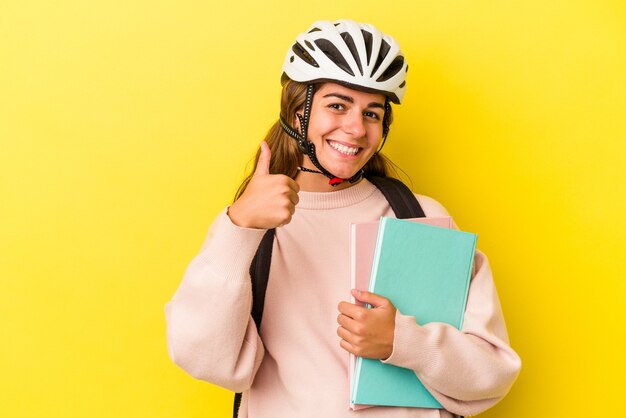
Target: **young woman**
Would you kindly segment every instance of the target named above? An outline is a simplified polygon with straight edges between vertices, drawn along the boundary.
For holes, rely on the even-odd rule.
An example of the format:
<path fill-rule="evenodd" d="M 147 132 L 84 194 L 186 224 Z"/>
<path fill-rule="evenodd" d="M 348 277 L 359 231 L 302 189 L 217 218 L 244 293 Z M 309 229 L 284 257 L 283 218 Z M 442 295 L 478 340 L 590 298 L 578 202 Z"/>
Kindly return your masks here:
<path fill-rule="evenodd" d="M 388 161 L 379 153 L 391 123 L 391 103 L 399 104 L 404 96 L 407 64 L 395 40 L 372 26 L 344 20 L 316 22 L 307 32 L 299 35 L 285 58 L 282 80 L 283 86 L 280 116 L 261 145 L 253 173 L 244 181 L 234 202 L 217 217 L 198 256 L 190 264 L 181 285 L 166 308 L 169 353 L 174 362 L 195 377 L 243 394 L 238 411 L 240 417 L 447 417 L 476 414 L 495 404 L 508 392 L 520 369 L 520 359 L 508 344 L 507 333 L 487 258 L 477 251 L 462 330 L 440 323 L 418 324 L 413 317 L 402 315 L 387 298 L 362 290 L 351 290 L 356 299 L 373 305 L 371 310 L 346 302 L 349 296 L 349 225 L 395 215 L 384 195 L 367 177 L 389 175 Z M 349 410 L 348 352 L 413 370 L 445 409 L 375 407 L 357 411 Z M 274 229 L 269 275 L 260 329 L 251 316 L 253 297 L 250 267 L 260 242 L 269 229 Z M 446 210 L 432 198 L 415 195 L 426 216 L 447 216 Z"/>

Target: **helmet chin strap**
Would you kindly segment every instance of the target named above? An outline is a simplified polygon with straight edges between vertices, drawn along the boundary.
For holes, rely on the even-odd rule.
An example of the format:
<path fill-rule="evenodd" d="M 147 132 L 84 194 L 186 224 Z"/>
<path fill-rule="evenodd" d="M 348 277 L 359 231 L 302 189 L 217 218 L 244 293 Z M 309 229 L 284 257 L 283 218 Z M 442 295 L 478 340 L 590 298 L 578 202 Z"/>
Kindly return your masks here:
<path fill-rule="evenodd" d="M 355 182 L 362 177 L 362 169 L 360 169 L 358 173 L 348 179 L 339 178 L 331 173 L 323 167 L 317 158 L 316 153 L 315 145 L 305 137 L 308 130 L 308 118 L 305 112 L 305 116 L 297 114 L 297 116 L 300 122 L 300 127 L 305 126 L 303 131 L 306 149 L 302 151 L 306 154 L 314 166 L 318 169 L 317 173 L 322 174 L 329 178 L 329 185 L 336 186 L 348 180 L 351 183 Z M 313 170 L 301 170 L 305 167 L 300 167 L 301 171 L 317 172 Z M 306 113 L 306 106 L 305 111 Z"/>
<path fill-rule="evenodd" d="M 324 168 L 320 163 L 317 158 L 315 150 L 315 145 L 307 138 L 311 107 L 314 91 L 314 84 L 308 84 L 305 102 L 303 115 L 298 113 L 295 115 L 299 118 L 301 134 L 287 123 L 281 115 L 279 119 L 281 126 L 285 132 L 296 140 L 301 151 L 308 156 L 312 164 L 320 171 L 311 170 L 304 167 L 298 167 L 302 171 L 317 173 L 321 174 L 329 178 L 329 185 L 336 186 L 346 181 L 353 183 L 362 178 L 363 172 L 362 168 L 353 176 L 347 179 L 341 178 L 334 175 Z"/>

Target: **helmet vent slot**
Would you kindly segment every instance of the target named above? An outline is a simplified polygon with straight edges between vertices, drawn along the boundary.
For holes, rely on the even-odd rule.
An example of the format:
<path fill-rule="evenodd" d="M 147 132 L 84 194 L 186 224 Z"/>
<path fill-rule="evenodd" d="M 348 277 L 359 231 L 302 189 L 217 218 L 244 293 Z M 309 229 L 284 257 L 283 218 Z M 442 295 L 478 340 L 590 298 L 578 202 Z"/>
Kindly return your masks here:
<path fill-rule="evenodd" d="M 336 65 L 341 69 L 352 76 L 355 75 L 347 62 L 338 49 L 329 41 L 325 39 L 316 39 L 315 43 L 320 50 Z"/>
<path fill-rule="evenodd" d="M 356 62 L 359 69 L 360 74 L 363 75 L 363 70 L 362 68 L 360 59 L 357 48 L 355 44 L 354 40 L 350 34 L 346 32 L 342 32 L 341 35 L 352 55 L 352 56 Z"/>
<path fill-rule="evenodd" d="M 384 40 L 382 40 L 376 63 L 375 64 L 372 70 L 372 75 L 375 74 L 378 69 L 388 54 L 391 48 L 389 44 Z"/>
<path fill-rule="evenodd" d="M 377 80 L 377 82 L 381 82 L 386 81 L 393 77 L 401 71 L 404 64 L 404 56 L 397 56 L 392 62 L 383 73 Z"/>
<path fill-rule="evenodd" d="M 372 35 L 369 31 L 361 30 L 362 35 L 365 43 L 367 64 L 369 65 L 372 51 L 372 47 L 373 41 Z"/>
<path fill-rule="evenodd" d="M 292 48 L 293 52 L 300 58 L 307 63 L 315 67 L 319 67 L 319 65 L 311 56 L 299 43 L 295 43 Z"/>

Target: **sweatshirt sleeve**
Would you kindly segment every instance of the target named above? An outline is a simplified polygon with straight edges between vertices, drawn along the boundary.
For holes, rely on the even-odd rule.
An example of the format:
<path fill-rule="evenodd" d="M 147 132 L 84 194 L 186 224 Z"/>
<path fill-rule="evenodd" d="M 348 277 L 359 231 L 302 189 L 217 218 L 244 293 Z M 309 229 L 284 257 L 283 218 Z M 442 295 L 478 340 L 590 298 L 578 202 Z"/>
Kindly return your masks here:
<path fill-rule="evenodd" d="M 251 315 L 252 295 L 249 267 L 265 230 L 240 228 L 233 224 L 224 209 L 216 219 L 200 252 L 190 263 L 176 292 L 165 308 L 167 327 L 168 354 L 176 364 L 194 377 L 237 392 L 245 391 L 250 387 L 264 355 L 264 348 Z"/>
<path fill-rule="evenodd" d="M 446 410 L 459 415 L 469 416 L 478 414 L 497 403 L 509 390 L 517 377 L 522 361 L 510 346 L 503 316 L 488 260 L 484 254 L 477 250 L 474 261 L 474 269 L 470 285 L 462 330 L 443 323 L 431 323 L 420 326 L 413 317 L 397 312 L 393 351 L 386 363 L 414 370 L 420 380 Z M 427 216 L 447 215 L 446 211 L 434 201 L 419 197 Z"/>

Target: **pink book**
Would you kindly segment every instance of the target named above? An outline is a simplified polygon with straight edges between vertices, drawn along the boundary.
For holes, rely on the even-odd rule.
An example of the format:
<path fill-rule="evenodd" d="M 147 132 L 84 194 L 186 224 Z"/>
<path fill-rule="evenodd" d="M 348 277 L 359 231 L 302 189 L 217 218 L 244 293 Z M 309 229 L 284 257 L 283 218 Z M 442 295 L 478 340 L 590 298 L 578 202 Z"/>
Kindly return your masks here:
<path fill-rule="evenodd" d="M 368 290 L 377 238 L 379 221 L 374 222 L 356 223 L 351 224 L 351 289 Z M 446 217 L 414 218 L 407 220 L 445 228 L 452 228 L 452 218 L 448 216 Z M 353 386 L 354 369 L 356 364 L 356 356 L 350 354 L 349 374 L 350 388 L 352 394 Z M 350 403 L 350 409 L 357 410 L 374 406 L 372 405 L 363 405 Z M 350 299 L 352 303 L 364 306 L 364 304 L 358 302 L 351 295 Z"/>

